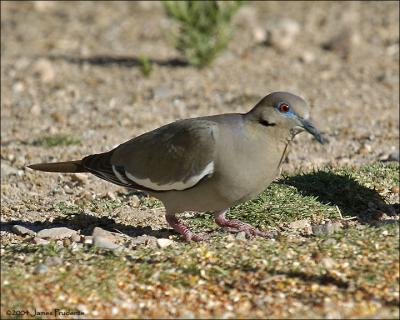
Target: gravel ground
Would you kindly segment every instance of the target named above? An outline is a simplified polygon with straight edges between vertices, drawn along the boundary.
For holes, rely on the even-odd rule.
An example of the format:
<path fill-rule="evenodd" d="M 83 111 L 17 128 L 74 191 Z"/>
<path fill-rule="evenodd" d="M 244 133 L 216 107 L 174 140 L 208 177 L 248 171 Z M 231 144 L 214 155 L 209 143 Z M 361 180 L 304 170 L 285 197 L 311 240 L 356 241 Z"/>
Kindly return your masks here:
<path fill-rule="evenodd" d="M 175 27 L 165 16 L 159 3 L 135 2 L 94 3 L 88 2 L 62 3 L 28 2 L 23 3 L 3 2 L 2 7 L 2 77 L 1 122 L 2 192 L 3 222 L 18 219 L 31 221 L 44 220 L 54 215 L 51 203 L 88 195 L 94 196 L 123 190 L 89 176 L 84 186 L 76 188 L 70 176 L 32 172 L 23 166 L 35 162 L 77 159 L 91 153 L 102 152 L 137 135 L 178 119 L 227 112 L 245 112 L 263 96 L 273 91 L 286 90 L 303 96 L 312 106 L 312 115 L 318 127 L 329 136 L 331 143 L 326 147 L 318 144 L 305 134 L 295 139 L 283 170 L 329 165 L 358 164 L 390 158 L 398 159 L 399 102 L 399 2 L 295 3 L 254 3 L 244 6 L 235 18 L 236 31 L 229 47 L 211 67 L 201 70 L 185 65 L 172 45 L 171 34 Z M 282 22 L 297 25 L 299 30 L 294 39 L 288 39 L 290 47 L 264 46 L 259 40 L 266 29 L 279 33 L 278 25 Z M 35 138 L 63 133 L 81 142 L 76 145 L 45 147 L 34 145 Z M 137 58 L 145 54 L 153 63 L 153 73 L 146 79 L 138 67 Z M 130 212 L 124 219 L 142 221 L 142 212 Z M 331 50 L 323 49 L 331 42 Z"/>
<path fill-rule="evenodd" d="M 242 7 L 234 20 L 236 30 L 228 49 L 210 67 L 199 70 L 186 64 L 174 47 L 171 34 L 177 27 L 168 20 L 159 2 L 43 2 L 1 2 L 1 167 L 2 247 L 21 241 L 11 228 L 13 223 L 24 223 L 32 226 L 51 227 L 68 224 L 85 230 L 85 224 L 106 225 L 110 218 L 119 226 L 133 226 L 139 228 L 132 234 L 151 233 L 159 237 L 169 236 L 163 210 L 155 201 L 139 194 L 131 198 L 125 189 L 111 185 L 91 176 L 40 173 L 25 169 L 26 165 L 37 162 L 79 159 L 88 154 L 103 152 L 135 136 L 178 119 L 229 112 L 246 112 L 261 98 L 272 91 L 289 91 L 304 97 L 312 105 L 312 116 L 318 128 L 329 137 L 330 145 L 322 146 L 305 134 L 296 137 L 283 167 L 284 172 L 291 173 L 295 170 L 349 164 L 358 166 L 366 163 L 399 159 L 399 2 L 253 2 Z M 68 217 L 68 207 L 86 204 L 90 218 Z M 148 79 L 141 73 L 139 59 L 142 55 L 148 57 L 154 67 Z M 61 135 L 64 145 L 49 146 L 42 137 Z M 266 29 L 272 35 L 277 34 L 283 41 L 277 42 L 270 37 L 269 45 L 264 44 Z M 283 33 L 287 25 L 290 33 Z"/>

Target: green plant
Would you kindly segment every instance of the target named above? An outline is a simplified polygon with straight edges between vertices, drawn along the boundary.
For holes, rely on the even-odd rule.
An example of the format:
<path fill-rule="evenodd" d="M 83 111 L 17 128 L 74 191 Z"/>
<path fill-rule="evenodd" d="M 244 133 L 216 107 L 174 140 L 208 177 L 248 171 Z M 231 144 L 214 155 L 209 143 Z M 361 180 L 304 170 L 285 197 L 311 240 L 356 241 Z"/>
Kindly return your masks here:
<path fill-rule="evenodd" d="M 140 69 L 142 73 L 146 78 L 150 76 L 153 70 L 153 67 L 151 62 L 147 56 L 141 56 L 139 57 Z"/>
<path fill-rule="evenodd" d="M 36 139 L 31 143 L 36 146 L 52 147 L 62 145 L 66 146 L 71 145 L 75 145 L 80 144 L 80 140 L 70 136 L 60 134 L 56 134 L 56 135 L 47 136 Z"/>
<path fill-rule="evenodd" d="M 179 31 L 176 37 L 176 48 L 184 54 L 189 63 L 198 67 L 203 67 L 211 63 L 214 58 L 226 47 L 230 39 L 231 33 L 231 19 L 243 3 L 243 1 L 164 1 L 163 4 L 168 16 L 179 24 Z"/>

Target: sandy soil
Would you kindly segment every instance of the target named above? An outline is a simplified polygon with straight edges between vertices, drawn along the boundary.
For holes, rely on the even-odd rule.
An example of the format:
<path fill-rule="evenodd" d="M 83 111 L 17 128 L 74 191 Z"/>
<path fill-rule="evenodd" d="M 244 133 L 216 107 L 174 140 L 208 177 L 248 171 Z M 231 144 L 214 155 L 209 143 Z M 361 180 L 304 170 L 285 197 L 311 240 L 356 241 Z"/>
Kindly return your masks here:
<path fill-rule="evenodd" d="M 319 128 L 328 135 L 331 142 L 328 146 L 321 146 L 305 134 L 296 138 L 284 167 L 285 171 L 316 166 L 366 163 L 398 156 L 399 104 L 399 2 L 350 2 L 336 3 L 328 2 L 252 3 L 243 7 L 235 18 L 236 31 L 228 49 L 208 68 L 199 70 L 183 63 L 171 40 L 171 33 L 175 26 L 166 18 L 160 5 L 156 3 L 92 3 L 88 2 L 26 3 L 2 2 L 1 7 L 1 177 L 2 221 L 50 221 L 58 216 L 52 205 L 64 201 L 72 203 L 83 197 L 112 196 L 125 190 L 91 177 L 80 184 L 69 175 L 49 174 L 34 172 L 24 168 L 27 164 L 45 161 L 78 159 L 88 154 L 102 152 L 137 135 L 178 119 L 227 112 L 246 112 L 263 96 L 273 91 L 283 90 L 302 95 L 312 106 L 312 116 Z M 300 30 L 292 44 L 285 51 L 258 43 L 256 34 L 282 18 L 298 22 Z M 133 225 L 166 226 L 161 209 L 134 209 L 126 207 L 113 213 L 117 221 Z M 81 144 L 48 148 L 31 144 L 36 139 L 51 134 L 65 134 L 79 139 Z M 146 79 L 138 66 L 138 57 L 146 55 L 153 63 L 153 73 Z M 324 44 L 345 32 L 351 34 L 331 50 L 323 49 Z M 13 236 L 7 232 L 5 239 L 13 240 Z"/>

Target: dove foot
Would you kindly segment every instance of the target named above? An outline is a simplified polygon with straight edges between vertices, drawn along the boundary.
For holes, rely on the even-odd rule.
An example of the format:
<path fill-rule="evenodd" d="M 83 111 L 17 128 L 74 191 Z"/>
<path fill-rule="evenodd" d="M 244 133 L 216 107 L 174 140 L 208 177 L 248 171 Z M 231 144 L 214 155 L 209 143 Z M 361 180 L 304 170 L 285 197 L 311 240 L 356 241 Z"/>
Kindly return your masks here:
<path fill-rule="evenodd" d="M 268 238 L 274 237 L 276 233 L 272 232 L 265 232 L 258 229 L 250 225 L 239 220 L 233 219 L 227 219 L 225 216 L 226 210 L 222 211 L 219 211 L 214 214 L 215 218 L 215 221 L 218 225 L 231 232 L 240 232 L 242 231 L 251 236 L 258 236 Z"/>
<path fill-rule="evenodd" d="M 207 240 L 209 236 L 202 234 L 198 234 L 194 233 L 185 225 L 181 222 L 179 220 L 175 215 L 171 214 L 166 214 L 166 219 L 169 224 L 173 229 L 179 233 L 188 241 L 193 241 L 197 242 Z"/>

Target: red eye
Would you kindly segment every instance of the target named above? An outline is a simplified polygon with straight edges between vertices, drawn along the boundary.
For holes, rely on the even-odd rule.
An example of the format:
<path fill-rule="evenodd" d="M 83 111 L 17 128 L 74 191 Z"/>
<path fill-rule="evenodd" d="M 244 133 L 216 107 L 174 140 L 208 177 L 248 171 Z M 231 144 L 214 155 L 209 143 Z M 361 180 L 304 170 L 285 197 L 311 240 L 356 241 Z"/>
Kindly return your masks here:
<path fill-rule="evenodd" d="M 283 103 L 279 104 L 279 108 L 278 106 L 280 112 L 286 113 L 287 112 L 290 110 L 290 106 L 289 105 L 285 103 Z"/>

